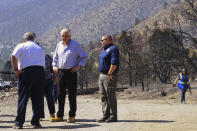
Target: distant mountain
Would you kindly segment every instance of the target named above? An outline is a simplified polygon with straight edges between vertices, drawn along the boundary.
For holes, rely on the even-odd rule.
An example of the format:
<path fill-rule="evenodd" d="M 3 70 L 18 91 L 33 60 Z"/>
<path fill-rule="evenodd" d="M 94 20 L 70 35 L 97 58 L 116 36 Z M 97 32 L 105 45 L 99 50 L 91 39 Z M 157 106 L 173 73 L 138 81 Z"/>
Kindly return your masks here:
<path fill-rule="evenodd" d="M 181 0 L 71 0 L 14 0 L 0 0 L 0 62 L 5 64 L 5 61 L 10 60 L 10 55 L 14 48 L 17 43 L 21 41 L 22 35 L 27 31 L 34 31 L 38 36 L 38 41 L 44 46 L 45 50 L 50 51 L 54 51 L 55 45 L 60 39 L 60 35 L 59 33 L 61 29 L 67 27 L 71 28 L 73 40 L 74 39 L 78 40 L 81 44 L 86 44 L 90 41 L 96 40 L 100 38 L 102 34 L 108 33 L 112 34 L 116 34 L 121 31 L 129 29 L 133 27 L 142 21 L 166 9 L 179 2 Z"/>
<path fill-rule="evenodd" d="M 167 8 L 173 4 L 177 3 L 177 0 L 115 0 L 115 1 L 93 10 L 87 11 L 78 16 L 74 17 L 70 20 L 63 23 L 49 30 L 42 34 L 39 38 L 42 42 L 44 44 L 51 47 L 52 43 L 54 46 L 59 39 L 59 33 L 62 28 L 67 27 L 71 28 L 72 32 L 72 37 L 82 43 L 86 44 L 90 41 L 93 41 L 99 38 L 102 34 L 107 33 L 113 34 L 125 30 L 138 23 L 142 20 L 145 19 L 150 16 L 154 15 L 160 11 Z"/>
<path fill-rule="evenodd" d="M 178 31 L 180 27 L 179 26 L 179 22 L 182 30 L 188 33 L 189 33 L 194 36 L 197 36 L 197 32 L 196 25 L 192 25 L 189 20 L 185 20 L 187 19 L 182 15 L 183 8 L 181 7 L 185 6 L 185 3 L 183 2 L 181 3 L 174 5 L 170 8 L 157 13 L 157 14 L 141 22 L 137 25 L 132 28 L 131 28 L 127 31 L 131 31 L 135 32 L 140 33 L 142 34 L 152 30 L 155 28 L 159 28 L 163 29 L 166 28 L 170 28 L 174 29 Z M 178 17 L 178 21 L 177 19 Z"/>
<path fill-rule="evenodd" d="M 113 0 L 105 0 L 105 2 L 102 1 L 104 0 L 0 0 L 0 40 L 1 42 L 7 40 L 19 39 L 24 33 L 25 32 L 29 31 L 33 31 L 39 34 L 40 34 L 50 29 L 58 24 L 67 22 L 68 20 L 85 12 L 99 7 L 104 6 L 109 3 L 115 1 Z"/>

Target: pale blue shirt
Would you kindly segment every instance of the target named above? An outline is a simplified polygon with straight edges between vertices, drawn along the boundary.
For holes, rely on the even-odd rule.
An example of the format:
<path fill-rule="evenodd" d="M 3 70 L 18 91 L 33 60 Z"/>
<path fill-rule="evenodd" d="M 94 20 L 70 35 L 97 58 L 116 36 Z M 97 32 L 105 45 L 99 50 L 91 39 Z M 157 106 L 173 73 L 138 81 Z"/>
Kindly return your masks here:
<path fill-rule="evenodd" d="M 88 55 L 86 53 L 83 49 L 81 45 L 77 42 L 73 40 L 70 40 L 68 46 L 64 45 L 63 41 L 61 41 L 57 44 L 55 52 L 53 56 L 53 66 L 57 66 L 60 69 L 70 69 L 74 66 L 84 66 L 86 63 L 88 59 Z"/>
<path fill-rule="evenodd" d="M 45 67 L 45 59 L 44 50 L 37 44 L 31 41 L 26 41 L 28 42 L 18 44 L 15 48 L 12 54 L 12 55 L 16 57 L 18 61 L 18 69 L 21 70 L 29 66 L 32 66 L 36 65 L 37 66 L 41 66 Z"/>

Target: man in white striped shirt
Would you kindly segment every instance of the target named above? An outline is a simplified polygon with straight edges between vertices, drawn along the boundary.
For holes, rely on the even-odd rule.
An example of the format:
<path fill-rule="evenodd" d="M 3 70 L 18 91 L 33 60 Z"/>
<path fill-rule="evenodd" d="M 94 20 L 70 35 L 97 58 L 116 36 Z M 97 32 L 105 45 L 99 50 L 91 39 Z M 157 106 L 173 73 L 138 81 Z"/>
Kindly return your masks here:
<path fill-rule="evenodd" d="M 61 37 L 62 41 L 59 42 L 56 47 L 55 53 L 53 57 L 53 68 L 55 75 L 56 73 L 58 84 L 57 82 L 58 88 L 57 88 L 58 108 L 57 116 L 51 119 L 52 122 L 62 121 L 63 120 L 64 112 L 65 99 L 66 95 L 66 90 L 68 90 L 68 96 L 70 109 L 69 114 L 69 116 L 67 120 L 68 123 L 72 123 L 75 122 L 75 118 L 77 106 L 76 101 L 77 80 L 77 72 L 80 68 L 80 67 L 85 65 L 88 59 L 88 56 L 81 46 L 78 42 L 71 39 L 71 34 L 69 29 L 63 29 L 61 32 Z"/>

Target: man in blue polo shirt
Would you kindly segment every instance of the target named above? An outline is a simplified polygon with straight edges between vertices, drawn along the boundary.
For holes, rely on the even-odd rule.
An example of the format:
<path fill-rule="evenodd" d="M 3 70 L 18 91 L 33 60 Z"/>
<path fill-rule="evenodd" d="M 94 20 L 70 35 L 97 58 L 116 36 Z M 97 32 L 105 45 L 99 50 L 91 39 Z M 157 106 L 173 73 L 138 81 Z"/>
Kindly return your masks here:
<path fill-rule="evenodd" d="M 99 79 L 99 88 L 101 96 L 102 108 L 103 113 L 103 117 L 97 120 L 97 122 L 116 122 L 117 120 L 117 105 L 116 92 L 117 80 L 117 76 L 119 65 L 119 52 L 118 48 L 114 45 L 112 43 L 112 39 L 111 35 L 106 35 L 102 36 L 101 42 L 103 49 L 99 57 L 99 70 L 100 74 Z"/>

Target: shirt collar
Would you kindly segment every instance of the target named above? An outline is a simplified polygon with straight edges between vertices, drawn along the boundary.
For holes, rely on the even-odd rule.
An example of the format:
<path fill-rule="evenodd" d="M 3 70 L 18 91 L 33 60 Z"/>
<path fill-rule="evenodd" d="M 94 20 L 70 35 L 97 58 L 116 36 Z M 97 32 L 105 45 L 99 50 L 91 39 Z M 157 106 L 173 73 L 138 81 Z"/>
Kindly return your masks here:
<path fill-rule="evenodd" d="M 108 49 L 109 47 L 113 45 L 112 43 L 110 44 L 105 47 L 104 46 L 104 50 Z"/>
<path fill-rule="evenodd" d="M 72 43 L 70 38 L 68 45 L 65 45 L 63 41 L 60 43 L 66 48 L 67 48 L 72 45 L 70 44 Z"/>

